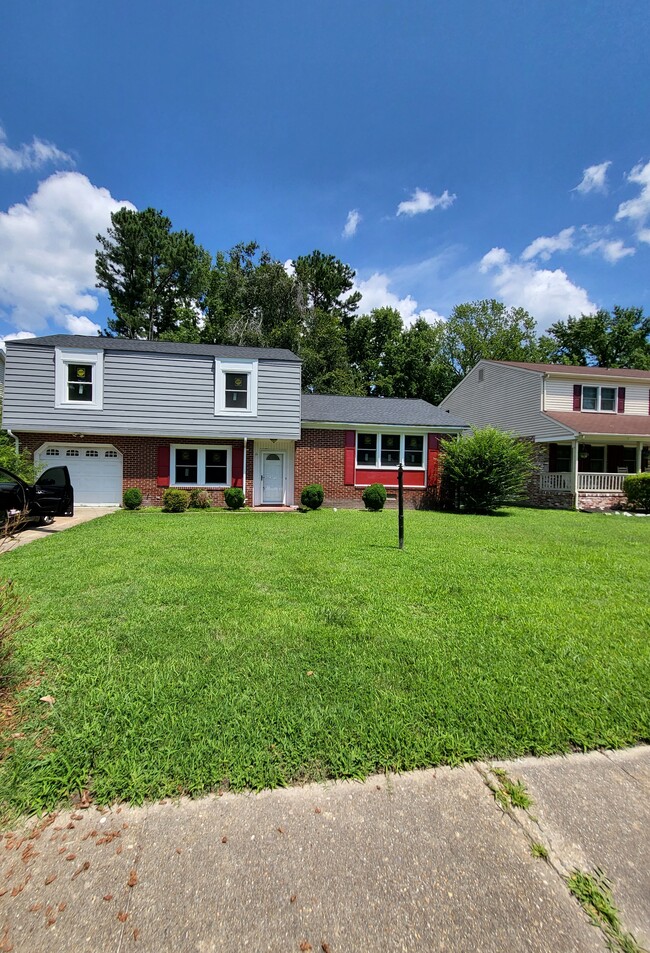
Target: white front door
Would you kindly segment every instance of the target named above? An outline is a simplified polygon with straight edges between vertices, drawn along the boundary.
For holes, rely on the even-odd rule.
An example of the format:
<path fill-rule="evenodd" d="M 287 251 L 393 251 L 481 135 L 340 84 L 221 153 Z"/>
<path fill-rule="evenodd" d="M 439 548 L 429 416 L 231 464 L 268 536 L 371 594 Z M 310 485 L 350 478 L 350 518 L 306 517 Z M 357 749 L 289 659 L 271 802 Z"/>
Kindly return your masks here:
<path fill-rule="evenodd" d="M 285 500 L 284 487 L 284 452 L 263 452 L 262 457 L 262 504 L 283 504 Z"/>

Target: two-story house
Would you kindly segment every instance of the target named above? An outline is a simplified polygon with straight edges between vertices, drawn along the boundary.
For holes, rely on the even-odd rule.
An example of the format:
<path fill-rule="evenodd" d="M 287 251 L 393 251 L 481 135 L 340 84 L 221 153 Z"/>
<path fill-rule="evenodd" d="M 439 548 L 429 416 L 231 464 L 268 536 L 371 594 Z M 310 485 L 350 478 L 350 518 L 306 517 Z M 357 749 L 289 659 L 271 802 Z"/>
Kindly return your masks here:
<path fill-rule="evenodd" d="M 403 464 L 407 501 L 417 506 L 436 481 L 439 437 L 464 430 L 464 423 L 424 401 L 311 395 L 301 395 L 301 360 L 289 350 L 168 343 L 123 339 L 55 335 L 7 342 L 6 373 L 3 424 L 33 455 L 39 466 L 65 465 L 69 469 L 77 504 L 119 504 L 125 487 L 140 487 L 146 503 L 160 505 L 165 487 L 204 488 L 221 504 L 225 486 L 241 486 L 250 504 L 257 506 L 297 505 L 303 486 L 315 482 L 323 484 L 329 505 L 360 506 L 363 487 L 375 482 L 384 483 L 390 491 L 396 489 L 398 466 Z"/>
<path fill-rule="evenodd" d="M 541 505 L 587 509 L 604 509 L 621 502 L 624 475 L 645 471 L 649 468 L 650 426 L 650 371 L 481 360 L 441 403 L 440 407 L 462 417 L 475 427 L 490 425 L 532 439 L 537 445 L 538 471 L 531 486 L 531 502 Z"/>

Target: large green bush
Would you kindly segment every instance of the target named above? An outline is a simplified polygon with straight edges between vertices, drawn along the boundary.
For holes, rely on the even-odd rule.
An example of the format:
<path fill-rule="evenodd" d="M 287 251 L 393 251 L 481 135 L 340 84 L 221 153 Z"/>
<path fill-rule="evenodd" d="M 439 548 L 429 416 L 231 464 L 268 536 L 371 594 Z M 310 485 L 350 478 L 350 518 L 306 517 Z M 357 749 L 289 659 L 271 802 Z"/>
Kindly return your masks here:
<path fill-rule="evenodd" d="M 132 487 L 125 490 L 123 494 L 123 504 L 126 509 L 134 510 L 141 506 L 143 499 L 142 491 L 136 487 Z"/>
<path fill-rule="evenodd" d="M 470 434 L 442 440 L 442 480 L 441 495 L 453 508 L 474 513 L 490 513 L 500 508 L 520 501 L 526 497 L 527 482 L 533 470 L 533 446 L 514 435 L 489 426 L 481 429 L 473 429 Z"/>
<path fill-rule="evenodd" d="M 240 509 L 245 504 L 245 497 L 242 489 L 238 487 L 229 487 L 224 490 L 224 499 L 229 509 L 234 510 Z"/>
<path fill-rule="evenodd" d="M 301 494 L 301 506 L 314 510 L 320 507 L 324 500 L 324 490 L 321 484 L 311 484 L 304 487 Z"/>
<path fill-rule="evenodd" d="M 5 430 L 0 430 L 0 467 L 9 471 L 29 483 L 34 483 L 42 467 L 35 465 L 31 454 L 25 450 L 17 453 L 15 446 L 15 441 Z"/>
<path fill-rule="evenodd" d="M 378 511 L 383 509 L 387 496 L 386 490 L 383 484 L 375 483 L 365 488 L 362 494 L 362 498 L 366 509 L 373 511 Z"/>
<path fill-rule="evenodd" d="M 623 490 L 626 496 L 628 505 L 636 509 L 642 510 L 646 513 L 650 513 L 650 472 L 626 476 L 624 480 L 623 485 Z"/>
<path fill-rule="evenodd" d="M 169 488 L 164 491 L 163 498 L 163 512 L 184 512 L 188 507 L 190 498 L 189 493 L 181 489 Z"/>

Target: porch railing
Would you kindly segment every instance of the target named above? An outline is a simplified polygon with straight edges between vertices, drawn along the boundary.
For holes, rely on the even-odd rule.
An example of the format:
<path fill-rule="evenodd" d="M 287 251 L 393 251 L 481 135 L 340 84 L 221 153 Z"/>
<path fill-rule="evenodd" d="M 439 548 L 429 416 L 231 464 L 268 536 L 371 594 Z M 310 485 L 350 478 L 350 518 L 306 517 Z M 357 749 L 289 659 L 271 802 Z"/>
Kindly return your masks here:
<path fill-rule="evenodd" d="M 540 474 L 540 490 L 551 491 L 572 491 L 572 474 L 563 472 L 545 472 Z"/>
<path fill-rule="evenodd" d="M 602 492 L 606 493 L 623 492 L 623 482 L 627 474 L 623 473 L 578 473 L 578 492 Z M 539 473 L 539 485 L 541 491 L 573 491 L 573 474 L 569 472 Z"/>
<path fill-rule="evenodd" d="M 628 473 L 578 473 L 578 491 L 603 492 L 622 492 L 623 488 L 623 482 Z"/>

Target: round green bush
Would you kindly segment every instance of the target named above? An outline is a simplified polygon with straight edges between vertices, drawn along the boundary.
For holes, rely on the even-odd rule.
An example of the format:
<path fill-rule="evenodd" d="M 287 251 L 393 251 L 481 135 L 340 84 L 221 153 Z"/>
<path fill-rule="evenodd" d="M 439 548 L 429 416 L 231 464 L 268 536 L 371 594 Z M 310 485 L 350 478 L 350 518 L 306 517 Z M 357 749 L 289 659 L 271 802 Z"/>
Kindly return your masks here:
<path fill-rule="evenodd" d="M 143 499 L 142 491 L 136 487 L 125 489 L 123 496 L 123 504 L 125 509 L 134 510 L 141 506 Z"/>
<path fill-rule="evenodd" d="M 174 488 L 167 488 L 163 495 L 163 512 L 184 512 L 188 507 L 190 500 L 189 493 L 183 490 Z"/>
<path fill-rule="evenodd" d="M 209 492 L 206 490 L 201 490 L 197 495 L 194 504 L 193 504 L 195 508 L 203 509 L 207 509 L 211 507 L 212 501 Z"/>
<path fill-rule="evenodd" d="M 362 494 L 362 498 L 366 509 L 373 511 L 378 511 L 383 509 L 387 496 L 386 489 L 383 484 L 375 483 L 365 488 Z"/>
<path fill-rule="evenodd" d="M 637 474 L 626 476 L 623 483 L 623 489 L 626 496 L 628 505 L 636 509 L 642 510 L 646 513 L 650 513 L 650 472 Z"/>
<path fill-rule="evenodd" d="M 229 487 L 224 490 L 224 499 L 229 509 L 236 510 L 240 508 L 244 505 L 245 501 L 243 490 L 238 487 Z"/>
<path fill-rule="evenodd" d="M 324 500 L 324 490 L 321 484 L 312 484 L 304 487 L 301 494 L 301 502 L 302 506 L 314 510 L 320 507 Z"/>

